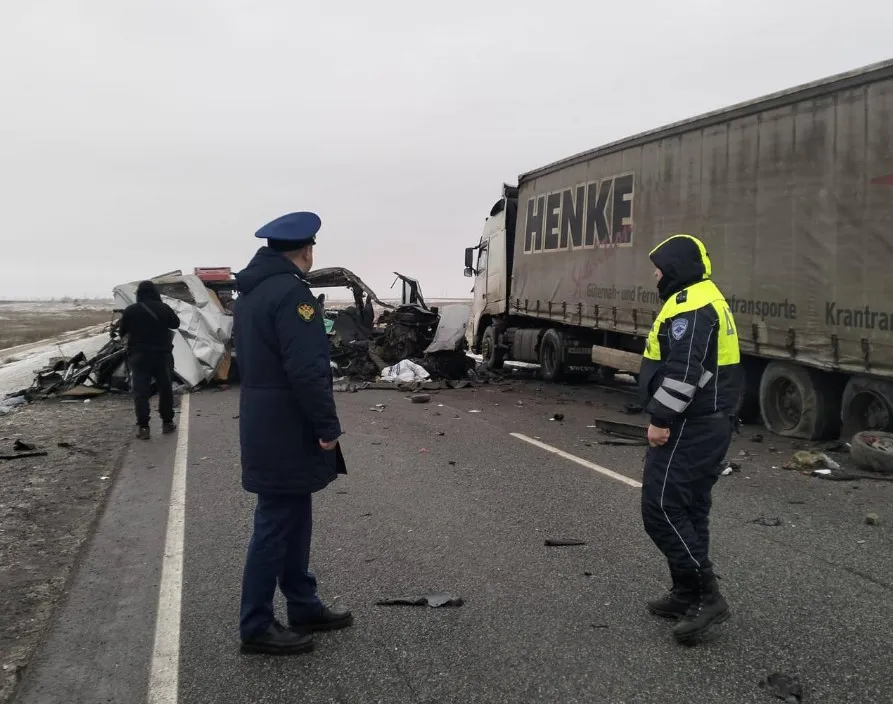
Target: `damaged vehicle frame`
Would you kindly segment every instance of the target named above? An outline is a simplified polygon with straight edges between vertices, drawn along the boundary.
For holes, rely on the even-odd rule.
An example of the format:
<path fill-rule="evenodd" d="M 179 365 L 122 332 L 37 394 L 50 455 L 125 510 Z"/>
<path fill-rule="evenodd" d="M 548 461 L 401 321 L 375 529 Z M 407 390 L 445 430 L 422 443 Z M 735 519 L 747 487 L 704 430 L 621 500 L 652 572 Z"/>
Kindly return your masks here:
<path fill-rule="evenodd" d="M 433 376 L 449 379 L 465 378 L 473 364 L 466 354 L 467 346 L 465 339 L 468 306 L 429 307 L 426 303 L 418 280 L 395 272 L 398 281 L 402 283 L 401 303 L 392 305 L 381 300 L 370 287 L 351 271 L 339 266 L 312 271 L 306 278 L 312 289 L 348 288 L 353 296 L 353 304 L 340 309 L 327 309 L 324 294 L 317 297 L 327 321 L 327 330 L 331 340 L 332 360 L 341 374 L 358 379 L 372 380 L 378 377 L 383 369 L 404 360 L 419 362 Z M 376 317 L 375 305 L 382 310 Z"/>

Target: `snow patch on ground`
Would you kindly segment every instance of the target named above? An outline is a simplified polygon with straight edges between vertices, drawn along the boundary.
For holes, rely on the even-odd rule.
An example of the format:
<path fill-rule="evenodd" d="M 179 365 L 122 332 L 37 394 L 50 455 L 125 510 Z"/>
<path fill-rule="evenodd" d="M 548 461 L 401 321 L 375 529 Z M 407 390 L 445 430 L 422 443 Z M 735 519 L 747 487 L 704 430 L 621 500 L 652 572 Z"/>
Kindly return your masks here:
<path fill-rule="evenodd" d="M 47 366 L 51 359 L 61 357 L 70 358 L 82 351 L 89 358 L 95 355 L 110 340 L 107 331 L 78 339 L 63 341 L 49 341 L 31 346 L 26 350 L 17 353 L 13 349 L 10 357 L 5 357 L 4 352 L 0 352 L 0 397 L 22 390 L 30 386 L 33 381 L 35 371 Z M 4 358 L 12 360 L 2 364 Z"/>

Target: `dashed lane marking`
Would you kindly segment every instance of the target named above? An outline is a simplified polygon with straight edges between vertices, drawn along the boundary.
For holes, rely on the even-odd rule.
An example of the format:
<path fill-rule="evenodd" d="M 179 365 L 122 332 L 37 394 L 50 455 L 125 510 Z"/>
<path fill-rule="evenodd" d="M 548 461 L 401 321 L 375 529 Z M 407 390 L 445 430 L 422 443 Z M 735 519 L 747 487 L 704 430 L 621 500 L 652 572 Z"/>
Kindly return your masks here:
<path fill-rule="evenodd" d="M 515 438 L 521 440 L 541 449 L 573 462 L 635 488 L 641 488 L 642 484 L 638 481 L 599 465 L 532 438 L 519 433 L 511 433 L 510 435 Z"/>

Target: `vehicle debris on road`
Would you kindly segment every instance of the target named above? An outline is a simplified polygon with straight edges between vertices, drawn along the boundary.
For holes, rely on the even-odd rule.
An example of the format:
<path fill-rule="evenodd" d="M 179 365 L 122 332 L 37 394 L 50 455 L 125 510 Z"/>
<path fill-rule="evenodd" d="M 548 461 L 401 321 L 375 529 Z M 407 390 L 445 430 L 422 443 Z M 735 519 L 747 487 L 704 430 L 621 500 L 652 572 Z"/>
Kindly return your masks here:
<path fill-rule="evenodd" d="M 377 606 L 427 606 L 432 608 L 449 607 L 458 607 L 464 604 L 463 599 L 446 592 L 435 592 L 424 595 L 400 597 L 383 599 L 376 602 Z"/>
<path fill-rule="evenodd" d="M 20 439 L 16 439 L 13 444 L 12 453 L 6 454 L 0 454 L 0 460 L 13 460 L 23 458 L 36 457 L 49 455 L 46 451 L 39 450 L 35 445 L 25 442 Z"/>
<path fill-rule="evenodd" d="M 750 523 L 757 525 L 768 527 L 778 527 L 782 525 L 782 522 L 780 518 L 769 518 L 762 516 L 757 518 L 750 521 Z"/>
<path fill-rule="evenodd" d="M 582 540 L 569 538 L 557 538 L 553 539 L 546 539 L 543 544 L 548 547 L 582 546 L 587 545 L 587 542 Z"/>
<path fill-rule="evenodd" d="M 803 693 L 803 688 L 797 676 L 788 675 L 783 673 L 773 673 L 760 682 L 760 686 L 777 698 L 784 700 L 788 704 L 797 704 L 802 701 Z"/>

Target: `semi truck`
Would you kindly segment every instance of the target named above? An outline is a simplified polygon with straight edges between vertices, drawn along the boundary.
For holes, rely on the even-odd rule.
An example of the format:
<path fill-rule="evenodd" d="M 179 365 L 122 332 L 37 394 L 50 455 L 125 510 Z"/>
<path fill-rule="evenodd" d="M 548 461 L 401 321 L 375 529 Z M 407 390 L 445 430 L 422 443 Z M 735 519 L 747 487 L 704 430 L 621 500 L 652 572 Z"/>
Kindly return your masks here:
<path fill-rule="evenodd" d="M 516 186 L 506 184 L 486 219 L 479 242 L 465 251 L 465 275 L 474 279 L 473 307 L 467 331 L 469 346 L 491 370 L 511 361 L 539 364 L 542 378 L 555 382 L 594 375 L 609 378 L 620 372 L 637 374 L 648 331 L 661 307 L 648 252 L 671 234 L 691 234 L 703 240 L 712 261 L 712 278 L 725 294 L 738 329 L 746 384 L 738 415 L 745 421 L 762 421 L 776 435 L 820 440 L 863 429 L 893 430 L 893 63 L 892 59 L 673 124 L 566 158 L 521 175 Z"/>

